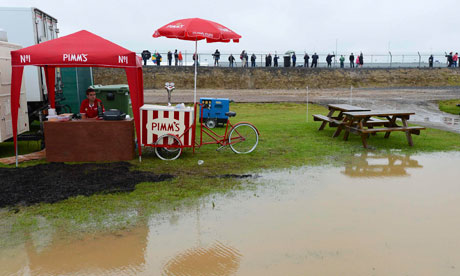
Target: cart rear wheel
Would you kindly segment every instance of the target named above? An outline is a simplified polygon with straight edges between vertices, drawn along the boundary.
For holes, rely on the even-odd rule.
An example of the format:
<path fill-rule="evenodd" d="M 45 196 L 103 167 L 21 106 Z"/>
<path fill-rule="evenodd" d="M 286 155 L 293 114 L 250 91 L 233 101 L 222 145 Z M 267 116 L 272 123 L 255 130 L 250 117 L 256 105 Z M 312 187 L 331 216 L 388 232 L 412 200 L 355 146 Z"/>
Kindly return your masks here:
<path fill-rule="evenodd" d="M 155 147 L 155 152 L 158 157 L 163 160 L 173 160 L 177 159 L 180 155 L 182 151 L 182 145 L 180 141 L 176 136 L 168 134 L 159 137 L 155 144 L 158 147 Z"/>
<path fill-rule="evenodd" d="M 246 123 L 241 123 L 243 124 L 238 124 L 233 127 L 229 135 L 229 143 L 231 148 L 235 153 L 240 154 L 244 154 L 252 152 L 256 148 L 258 144 L 258 139 L 259 137 L 258 132 L 254 126 Z"/>
<path fill-rule="evenodd" d="M 206 122 L 206 127 L 211 128 L 211 129 L 215 127 L 216 127 L 217 122 L 216 121 L 215 119 L 208 119 Z"/>

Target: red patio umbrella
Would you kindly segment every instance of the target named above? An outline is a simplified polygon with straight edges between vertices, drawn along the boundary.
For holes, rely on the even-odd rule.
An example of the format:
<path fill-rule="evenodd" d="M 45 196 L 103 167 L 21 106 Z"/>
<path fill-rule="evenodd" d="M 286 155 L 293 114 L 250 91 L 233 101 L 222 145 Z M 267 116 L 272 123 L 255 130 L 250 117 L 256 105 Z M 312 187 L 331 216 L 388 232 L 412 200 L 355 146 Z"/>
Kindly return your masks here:
<path fill-rule="evenodd" d="M 232 40 L 237 43 L 241 37 L 241 36 L 224 26 L 215 22 L 198 18 L 191 18 L 187 19 L 183 19 L 174 21 L 156 30 L 153 35 L 154 38 L 164 36 L 168 38 L 175 38 L 183 40 L 190 40 L 195 41 L 195 57 L 197 53 L 197 41 L 205 39 L 208 43 L 219 42 L 229 43 Z M 197 62 L 195 62 L 194 92 L 194 103 L 196 103 L 196 88 L 197 66 Z"/>

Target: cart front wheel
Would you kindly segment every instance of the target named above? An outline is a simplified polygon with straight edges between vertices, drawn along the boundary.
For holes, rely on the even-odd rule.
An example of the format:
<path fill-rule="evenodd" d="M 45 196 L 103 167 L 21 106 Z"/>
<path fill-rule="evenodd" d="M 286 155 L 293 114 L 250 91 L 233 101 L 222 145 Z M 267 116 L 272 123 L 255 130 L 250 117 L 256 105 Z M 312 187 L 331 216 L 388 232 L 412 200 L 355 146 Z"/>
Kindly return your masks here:
<path fill-rule="evenodd" d="M 177 159 L 180 155 L 182 151 L 182 145 L 180 141 L 176 136 L 168 134 L 166 134 L 159 137 L 155 144 L 156 145 L 155 150 L 155 152 L 158 157 L 159 158 L 163 160 L 173 160 Z"/>
<path fill-rule="evenodd" d="M 229 144 L 231 148 L 235 153 L 240 154 L 244 154 L 252 152 L 257 146 L 259 137 L 258 132 L 254 126 L 246 123 L 241 123 L 243 124 L 238 124 L 233 127 L 229 135 Z"/>

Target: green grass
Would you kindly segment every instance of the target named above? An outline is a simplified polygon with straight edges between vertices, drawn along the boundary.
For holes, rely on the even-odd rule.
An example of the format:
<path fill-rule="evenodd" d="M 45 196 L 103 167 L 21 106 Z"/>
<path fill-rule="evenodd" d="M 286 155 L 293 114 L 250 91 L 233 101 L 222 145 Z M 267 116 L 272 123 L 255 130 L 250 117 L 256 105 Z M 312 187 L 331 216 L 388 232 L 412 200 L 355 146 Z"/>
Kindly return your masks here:
<path fill-rule="evenodd" d="M 18 150 L 19 154 L 25 154 L 38 151 L 40 150 L 40 141 L 19 141 L 18 144 Z M 0 143 L 0 158 L 5 157 L 14 156 L 15 151 L 13 142 L 2 142 L 4 143 Z"/>
<path fill-rule="evenodd" d="M 328 127 L 323 131 L 318 131 L 319 122 L 313 122 L 311 114 L 326 114 L 327 110 L 322 106 L 310 105 L 308 123 L 306 119 L 306 104 L 281 103 L 283 104 L 232 104 L 231 109 L 237 112 L 237 116 L 231 121 L 250 121 L 260 130 L 260 143 L 253 153 L 246 155 L 236 155 L 229 149 L 217 152 L 215 145 L 203 146 L 193 154 L 191 149 L 186 149 L 180 158 L 174 161 L 166 162 L 157 158 L 151 150 L 145 150 L 141 164 L 137 159 L 131 161 L 135 169 L 152 171 L 156 173 L 169 173 L 176 176 L 173 180 L 159 183 L 141 183 L 136 186 L 136 190 L 130 193 L 99 194 L 88 197 L 80 196 L 53 204 L 41 204 L 29 207 L 15 207 L 0 213 L 0 225 L 3 230 L 0 240 L 0 245 L 27 236 L 18 234 L 31 232 L 41 227 L 39 221 L 43 219 L 53 226 L 64 232 L 79 232 L 122 229 L 142 222 L 152 214 L 165 210 L 172 210 L 195 200 L 217 193 L 226 193 L 242 188 L 241 182 L 234 179 L 220 179 L 212 176 L 231 173 L 240 174 L 267 169 L 285 168 L 305 165 L 342 164 L 351 154 L 368 151 L 362 147 L 360 136 L 351 134 L 348 141 L 343 141 L 342 136 L 331 139 L 334 129 Z M 444 151 L 460 151 L 460 135 L 435 129 L 428 129 L 417 136 L 413 134 L 414 146 L 409 147 L 404 133 L 392 133 L 390 139 L 383 139 L 383 133 L 371 137 L 368 144 L 372 147 L 371 151 L 385 152 L 395 149 L 405 153 Z M 46 161 L 34 161 L 20 165 L 28 166 Z M 203 165 L 198 165 L 198 160 L 204 160 Z"/>
<path fill-rule="evenodd" d="M 453 114 L 458 115 L 460 114 L 460 107 L 457 106 L 457 104 L 460 104 L 460 99 L 452 99 L 454 100 L 449 100 L 439 101 L 439 109 L 444 112 Z"/>

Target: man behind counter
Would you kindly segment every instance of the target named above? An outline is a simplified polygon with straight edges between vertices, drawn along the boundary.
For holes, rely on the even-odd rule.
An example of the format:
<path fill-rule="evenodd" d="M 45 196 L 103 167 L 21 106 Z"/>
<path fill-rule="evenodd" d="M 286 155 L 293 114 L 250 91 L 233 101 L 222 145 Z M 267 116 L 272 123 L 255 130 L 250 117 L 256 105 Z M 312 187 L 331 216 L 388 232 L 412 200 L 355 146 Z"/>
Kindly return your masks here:
<path fill-rule="evenodd" d="M 87 99 L 83 100 L 81 104 L 80 111 L 81 114 L 83 119 L 88 118 L 96 118 L 98 115 L 98 107 L 101 106 L 104 113 L 106 111 L 105 110 L 103 106 L 102 101 L 96 98 L 96 93 L 94 89 L 90 88 L 89 87 L 86 91 L 86 93 Z"/>

